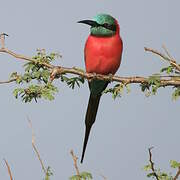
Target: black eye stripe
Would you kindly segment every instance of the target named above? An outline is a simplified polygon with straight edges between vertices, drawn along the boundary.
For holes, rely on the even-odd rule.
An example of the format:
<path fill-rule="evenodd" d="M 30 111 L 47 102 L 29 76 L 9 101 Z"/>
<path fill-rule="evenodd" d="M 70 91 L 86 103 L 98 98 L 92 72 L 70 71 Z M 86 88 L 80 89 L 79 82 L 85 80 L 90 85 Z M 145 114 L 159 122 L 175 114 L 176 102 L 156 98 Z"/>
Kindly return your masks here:
<path fill-rule="evenodd" d="M 96 27 L 100 27 L 100 26 L 105 28 L 109 30 L 116 31 L 116 25 L 106 23 L 102 24 L 100 24 L 96 22 L 96 26 L 95 24 Z"/>
<path fill-rule="evenodd" d="M 101 25 L 103 27 L 110 30 L 115 31 L 116 31 L 116 25 L 105 23 Z"/>
<path fill-rule="evenodd" d="M 94 22 L 93 27 L 103 27 L 107 29 L 112 31 L 116 31 L 116 25 L 112 24 L 104 23 L 105 24 L 100 24 L 96 22 Z"/>

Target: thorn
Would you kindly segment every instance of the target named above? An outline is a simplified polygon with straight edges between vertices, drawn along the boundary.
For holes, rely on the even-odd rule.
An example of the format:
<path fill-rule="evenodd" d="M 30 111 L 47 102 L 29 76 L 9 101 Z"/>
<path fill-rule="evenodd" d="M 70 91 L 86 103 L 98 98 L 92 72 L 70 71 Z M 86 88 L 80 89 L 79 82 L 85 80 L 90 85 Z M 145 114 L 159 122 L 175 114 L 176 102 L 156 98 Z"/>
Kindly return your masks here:
<path fill-rule="evenodd" d="M 10 36 L 6 33 L 3 33 L 3 35 L 8 37 Z"/>
<path fill-rule="evenodd" d="M 0 36 L 10 36 L 6 33 L 1 33 Z"/>
<path fill-rule="evenodd" d="M 1 48 L 4 49 L 5 49 L 5 36 L 9 36 L 9 35 L 5 33 L 1 33 L 3 34 L 0 34 Z"/>

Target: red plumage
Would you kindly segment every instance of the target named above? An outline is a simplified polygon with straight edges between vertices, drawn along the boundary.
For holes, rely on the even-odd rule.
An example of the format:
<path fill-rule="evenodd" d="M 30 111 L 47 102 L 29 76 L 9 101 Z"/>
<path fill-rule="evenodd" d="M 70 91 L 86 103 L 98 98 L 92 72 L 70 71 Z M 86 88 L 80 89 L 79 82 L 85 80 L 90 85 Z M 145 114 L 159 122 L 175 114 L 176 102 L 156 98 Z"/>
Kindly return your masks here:
<path fill-rule="evenodd" d="M 117 30 L 115 35 L 108 37 L 102 37 L 90 35 L 89 36 L 86 42 L 85 47 L 84 53 L 85 55 L 85 59 L 86 71 L 90 73 L 93 72 L 93 73 L 104 74 L 115 74 L 119 67 L 121 62 L 121 57 L 122 53 L 123 45 L 121 38 L 119 34 L 119 26 L 117 22 Z"/>

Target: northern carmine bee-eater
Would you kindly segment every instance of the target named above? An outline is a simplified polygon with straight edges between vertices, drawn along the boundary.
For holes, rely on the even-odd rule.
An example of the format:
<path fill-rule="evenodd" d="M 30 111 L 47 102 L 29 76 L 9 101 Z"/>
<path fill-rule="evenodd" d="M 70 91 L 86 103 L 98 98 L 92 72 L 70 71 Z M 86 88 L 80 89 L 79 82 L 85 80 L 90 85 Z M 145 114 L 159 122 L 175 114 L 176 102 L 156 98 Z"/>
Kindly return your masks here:
<path fill-rule="evenodd" d="M 92 20 L 82 20 L 77 23 L 83 23 L 91 26 L 90 29 L 90 34 L 88 37 L 85 45 L 84 54 L 86 70 L 89 73 L 93 73 L 105 75 L 111 74 L 114 75 L 120 66 L 122 53 L 123 45 L 120 35 L 120 28 L 117 20 L 110 15 L 106 14 L 99 14 Z M 95 121 L 98 108 L 100 100 L 102 93 L 106 88 L 108 84 L 108 81 L 97 80 L 93 80 L 89 82 L 90 96 L 86 114 L 85 121 L 85 133 L 81 163 L 83 162 L 84 157 L 87 144 L 90 132 L 92 126 Z"/>

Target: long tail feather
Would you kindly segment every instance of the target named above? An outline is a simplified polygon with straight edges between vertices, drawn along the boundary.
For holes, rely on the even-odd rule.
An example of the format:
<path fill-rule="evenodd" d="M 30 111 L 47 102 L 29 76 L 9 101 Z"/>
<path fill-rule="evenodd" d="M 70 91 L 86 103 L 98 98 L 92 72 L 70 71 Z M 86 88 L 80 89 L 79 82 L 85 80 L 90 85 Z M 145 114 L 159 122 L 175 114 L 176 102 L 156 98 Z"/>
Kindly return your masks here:
<path fill-rule="evenodd" d="M 83 149 L 81 160 L 81 163 L 83 163 L 83 161 L 86 149 L 87 144 L 91 129 L 92 126 L 95 121 L 98 108 L 100 99 L 101 98 L 101 94 L 99 95 L 92 95 L 92 92 L 90 95 L 87 111 L 86 113 L 85 124 L 86 127 L 85 132 L 85 136 L 84 140 Z"/>

